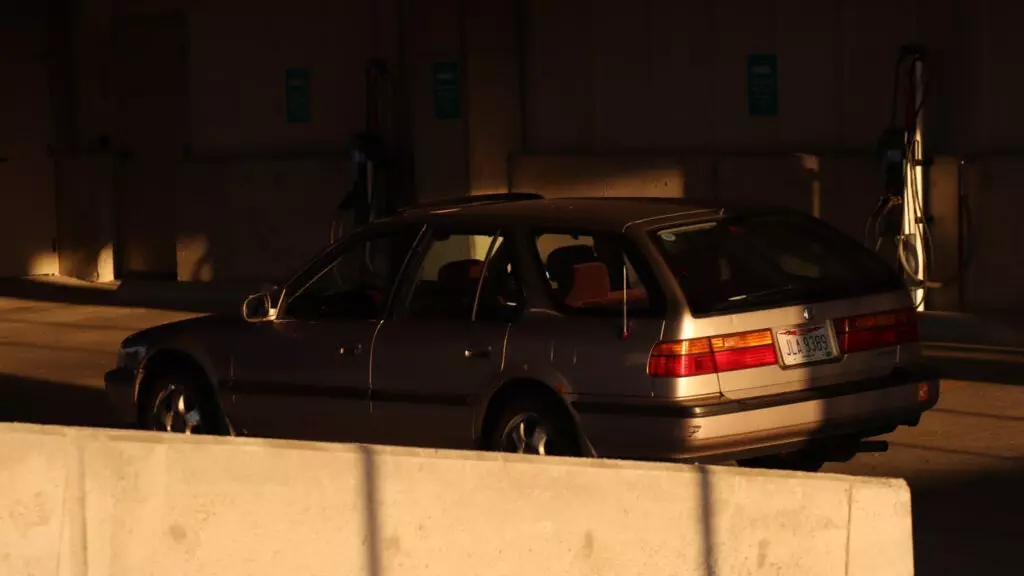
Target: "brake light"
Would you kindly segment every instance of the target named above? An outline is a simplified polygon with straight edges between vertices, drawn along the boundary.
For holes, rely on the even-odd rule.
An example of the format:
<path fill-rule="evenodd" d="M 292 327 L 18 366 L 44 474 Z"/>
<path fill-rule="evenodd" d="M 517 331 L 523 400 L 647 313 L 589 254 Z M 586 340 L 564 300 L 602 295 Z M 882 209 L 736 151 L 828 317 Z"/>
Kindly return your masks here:
<path fill-rule="evenodd" d="M 753 368 L 777 364 L 776 352 L 773 345 L 759 347 L 727 351 L 715 353 L 715 361 L 718 372 L 726 372 Z"/>
<path fill-rule="evenodd" d="M 714 357 L 709 339 L 696 339 L 692 340 L 658 342 L 650 354 L 648 365 L 648 375 L 658 377 L 681 377 L 711 374 L 716 372 Z"/>
<path fill-rule="evenodd" d="M 648 363 L 648 374 L 653 377 L 680 378 L 747 369 L 776 364 L 777 360 L 775 347 L 771 331 L 764 330 L 731 335 L 687 340 L 658 342 L 653 348 Z"/>
<path fill-rule="evenodd" d="M 904 309 L 875 314 L 864 315 L 837 320 L 835 326 L 840 348 L 844 354 L 896 346 L 900 344 L 919 341 L 919 335 L 916 310 Z"/>

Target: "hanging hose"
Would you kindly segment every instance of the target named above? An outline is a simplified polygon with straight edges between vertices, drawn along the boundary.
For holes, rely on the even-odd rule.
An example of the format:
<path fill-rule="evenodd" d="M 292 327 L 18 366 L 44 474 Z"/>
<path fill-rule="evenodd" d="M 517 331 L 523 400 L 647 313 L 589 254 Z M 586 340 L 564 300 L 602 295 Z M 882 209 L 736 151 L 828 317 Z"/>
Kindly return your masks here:
<path fill-rule="evenodd" d="M 894 70 L 891 116 L 889 128 L 883 135 L 880 148 L 888 148 L 887 154 L 892 154 L 896 139 L 902 140 L 902 158 L 898 169 L 892 164 L 893 158 L 887 156 L 886 191 L 864 225 L 865 242 L 877 252 L 881 251 L 885 238 L 891 236 L 882 230 L 895 208 L 902 207 L 904 213 L 910 211 L 905 220 L 910 222 L 910 229 L 920 228 L 920 235 L 904 229 L 901 218 L 900 232 L 890 235 L 895 239 L 896 260 L 905 275 L 916 280 L 911 287 L 915 292 L 920 289 L 920 300 L 915 302 L 915 309 L 923 304 L 928 289 L 942 287 L 942 283 L 933 282 L 928 279 L 928 264 L 934 252 L 933 240 L 927 219 L 924 214 L 921 185 L 917 177 L 918 157 L 921 143 L 917 137 L 916 130 L 927 95 L 927 81 L 922 80 L 919 100 L 915 102 L 914 98 L 918 93 L 918 82 L 915 71 L 917 65 L 925 62 L 919 50 L 907 47 L 901 53 Z M 904 63 L 909 59 L 906 125 L 901 131 L 896 128 L 897 107 L 899 98 L 900 73 Z M 919 245 L 922 257 L 918 259 L 917 252 Z M 893 183 L 899 178 L 899 187 Z M 885 137 L 890 139 L 886 146 Z M 869 240 L 872 233 L 874 241 Z"/>
<path fill-rule="evenodd" d="M 913 234 L 914 243 L 907 243 L 906 235 L 902 235 L 898 243 L 899 259 L 905 272 L 915 279 L 920 275 L 919 288 L 921 292 L 921 301 L 915 303 L 917 308 L 923 304 L 928 290 L 943 287 L 943 283 L 930 281 L 928 265 L 934 254 L 934 245 L 929 223 L 924 211 L 923 194 L 916 173 L 916 169 L 920 152 L 921 143 L 916 134 L 909 131 L 911 126 L 916 128 L 928 94 L 927 81 L 923 79 L 920 94 L 920 101 L 915 104 L 908 101 L 908 132 L 905 171 L 909 174 L 909 188 L 905 197 L 905 202 L 909 199 L 909 208 L 913 217 L 909 218 L 913 226 L 920 226 L 920 238 Z M 914 71 L 916 65 L 924 62 L 920 56 L 915 56 L 910 62 L 909 82 L 911 94 L 918 94 L 917 78 Z M 911 266 L 907 254 L 908 246 L 914 249 L 915 266 Z M 918 261 L 916 254 L 917 243 L 919 243 L 924 263 Z"/>
<path fill-rule="evenodd" d="M 892 102 L 889 126 L 880 140 L 880 151 L 884 152 L 885 180 L 885 191 L 864 225 L 864 243 L 878 253 L 889 250 L 884 245 L 888 239 L 894 240 L 896 267 L 915 281 L 908 287 L 916 294 L 920 289 L 920 296 L 915 304 L 918 308 L 923 304 L 928 290 L 958 284 L 972 261 L 973 249 L 969 241 L 972 236 L 972 213 L 964 182 L 965 160 L 958 161 L 957 183 L 958 219 L 957 233 L 959 237 L 956 269 L 949 277 L 936 281 L 930 277 L 930 265 L 935 255 L 934 241 L 929 222 L 925 216 L 922 183 L 917 176 L 917 170 L 921 163 L 921 142 L 917 136 L 917 128 L 928 93 L 928 78 L 922 74 L 919 80 L 915 71 L 918 64 L 924 63 L 924 48 L 916 46 L 904 46 L 895 65 L 893 79 Z M 897 129 L 896 124 L 903 68 L 908 62 L 905 126 Z M 895 227 L 894 212 L 907 214 Z M 919 249 L 923 258 L 916 257 Z M 961 305 L 964 294 L 960 291 Z"/>

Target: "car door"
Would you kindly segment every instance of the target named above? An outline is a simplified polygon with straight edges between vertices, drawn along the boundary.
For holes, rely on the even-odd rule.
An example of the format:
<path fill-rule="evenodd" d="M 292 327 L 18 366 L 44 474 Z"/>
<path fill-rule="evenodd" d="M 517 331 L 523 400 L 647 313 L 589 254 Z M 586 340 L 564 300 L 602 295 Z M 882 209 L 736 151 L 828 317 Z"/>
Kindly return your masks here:
<path fill-rule="evenodd" d="M 474 400 L 494 381 L 502 367 L 505 340 L 512 318 L 517 314 L 521 291 L 516 276 L 512 244 L 495 230 L 456 231 L 436 229 L 431 231 L 408 275 L 407 289 L 398 294 L 394 317 L 383 323 L 374 341 L 371 386 L 371 424 L 375 442 L 392 444 L 452 448 L 472 448 L 474 439 Z"/>
<path fill-rule="evenodd" d="M 230 392 L 232 421 L 248 435 L 328 441 L 364 442 L 369 440 L 369 414 L 368 393 L 371 347 L 374 335 L 386 313 L 396 280 L 421 227 L 411 226 L 374 233 L 370 232 L 345 241 L 326 253 L 300 274 L 285 289 L 281 307 L 276 320 L 254 324 L 246 336 L 239 339 L 232 360 Z"/>

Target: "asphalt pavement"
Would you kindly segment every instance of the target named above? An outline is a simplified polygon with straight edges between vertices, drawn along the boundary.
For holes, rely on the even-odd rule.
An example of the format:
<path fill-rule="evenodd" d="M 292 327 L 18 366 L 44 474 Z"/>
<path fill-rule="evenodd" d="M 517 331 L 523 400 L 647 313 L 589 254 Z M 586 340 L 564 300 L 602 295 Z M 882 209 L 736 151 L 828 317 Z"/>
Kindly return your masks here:
<path fill-rule="evenodd" d="M 906 478 L 912 487 L 917 574 L 927 576 L 945 574 L 1018 574 L 1019 519 L 1024 516 L 1024 346 L 1016 346 L 1013 326 L 1002 326 L 999 339 L 976 344 L 955 341 L 966 333 L 963 328 L 950 329 L 926 349 L 945 375 L 940 403 L 916 428 L 904 428 L 882 439 L 889 441 L 889 452 L 862 454 L 847 463 L 827 465 L 827 472 Z M 102 288 L 60 283 L 39 286 L 0 283 L 0 420 L 94 426 L 121 426 L 107 403 L 102 388 L 102 374 L 114 364 L 119 340 L 139 329 L 205 312 L 236 307 L 236 294 L 223 294 L 195 299 L 196 305 L 172 294 L 158 303 L 162 309 L 141 306 L 147 301 L 140 293 L 127 297 L 115 287 Z M 972 327 L 984 333 L 984 325 Z"/>

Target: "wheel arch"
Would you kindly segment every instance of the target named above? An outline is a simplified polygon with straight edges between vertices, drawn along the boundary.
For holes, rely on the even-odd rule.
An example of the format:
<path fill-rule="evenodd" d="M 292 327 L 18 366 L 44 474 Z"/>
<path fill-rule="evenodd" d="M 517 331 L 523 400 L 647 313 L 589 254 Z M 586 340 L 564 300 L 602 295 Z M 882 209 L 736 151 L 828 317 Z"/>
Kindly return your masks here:
<path fill-rule="evenodd" d="M 577 438 L 578 444 L 585 455 L 591 456 L 595 454 L 584 433 L 578 416 L 567 397 L 553 386 L 538 378 L 518 376 L 510 378 L 500 383 L 487 397 L 478 416 L 475 429 L 477 446 L 481 449 L 486 449 L 486 440 L 493 427 L 497 425 L 496 421 L 503 406 L 514 398 L 532 397 L 544 400 L 561 407 L 563 414 L 572 426 Z"/>
<path fill-rule="evenodd" d="M 176 348 L 163 348 L 153 352 L 146 358 L 141 367 L 141 376 L 138 381 L 134 395 L 135 399 L 136 410 L 141 411 L 140 399 L 142 392 L 160 378 L 171 373 L 181 373 L 195 379 L 195 383 L 200 386 L 217 410 L 216 418 L 226 430 L 230 431 L 231 427 L 221 402 L 215 377 L 200 359 L 186 351 Z"/>

